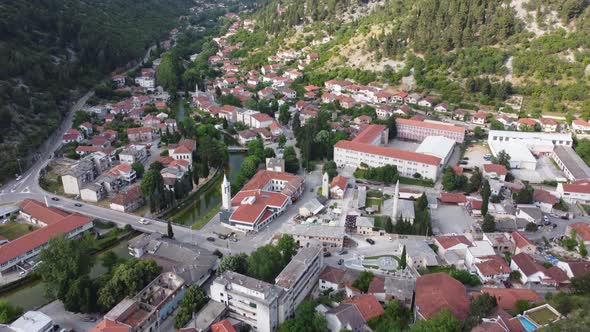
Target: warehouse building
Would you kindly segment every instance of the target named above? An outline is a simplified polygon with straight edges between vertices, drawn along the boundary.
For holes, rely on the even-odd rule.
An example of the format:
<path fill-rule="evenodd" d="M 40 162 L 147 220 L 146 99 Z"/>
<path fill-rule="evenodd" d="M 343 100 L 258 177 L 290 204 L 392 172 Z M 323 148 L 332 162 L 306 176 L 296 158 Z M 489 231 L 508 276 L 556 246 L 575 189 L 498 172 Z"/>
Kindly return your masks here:
<path fill-rule="evenodd" d="M 455 141 L 449 138 L 441 136 L 427 136 L 422 142 L 415 152 L 433 156 L 437 157 L 441 159 L 441 167 L 445 166 L 451 157 L 455 146 Z"/>

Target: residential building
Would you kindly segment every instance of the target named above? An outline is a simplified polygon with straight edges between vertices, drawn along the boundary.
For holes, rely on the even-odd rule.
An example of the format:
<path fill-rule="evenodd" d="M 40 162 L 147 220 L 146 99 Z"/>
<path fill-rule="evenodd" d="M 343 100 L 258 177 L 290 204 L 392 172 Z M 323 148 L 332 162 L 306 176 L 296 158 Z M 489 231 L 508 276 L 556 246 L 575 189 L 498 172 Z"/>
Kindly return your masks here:
<path fill-rule="evenodd" d="M 569 203 L 574 203 L 581 202 L 583 203 L 590 202 L 590 180 L 578 180 L 568 184 L 564 183 L 558 183 L 557 186 L 556 193 L 565 201 Z"/>
<path fill-rule="evenodd" d="M 547 191 L 542 189 L 534 189 L 533 196 L 533 204 L 539 208 L 542 212 L 547 213 L 552 213 L 553 207 L 555 204 L 559 203 L 560 199 Z"/>
<path fill-rule="evenodd" d="M 434 237 L 434 244 L 437 245 L 438 249 L 437 253 L 443 258 L 447 261 L 447 263 L 455 266 L 458 268 L 465 268 L 465 262 L 466 252 L 468 248 L 472 245 L 471 241 L 463 235 L 449 235 L 447 236 L 438 236 Z"/>
<path fill-rule="evenodd" d="M 356 219 L 356 230 L 357 234 L 365 235 L 370 236 L 375 235 L 375 233 L 374 228 L 375 230 L 374 218 L 370 217 L 358 216 Z"/>
<path fill-rule="evenodd" d="M 28 311 L 9 325 L 0 324 L 0 330 L 4 332 L 48 332 L 54 330 L 54 323 L 53 319 L 40 311 Z"/>
<path fill-rule="evenodd" d="M 172 272 L 164 272 L 151 282 L 133 298 L 126 298 L 121 301 L 104 316 L 103 320 L 90 330 L 92 332 L 113 331 L 134 332 L 146 332 L 158 330 L 164 320 L 170 316 L 184 295 L 185 289 L 185 283 L 183 279 Z"/>
<path fill-rule="evenodd" d="M 140 127 L 138 128 L 128 128 L 127 131 L 127 135 L 130 142 L 143 142 L 152 141 L 153 139 L 152 132 L 152 128 L 148 127 Z"/>
<path fill-rule="evenodd" d="M 582 277 L 590 273 L 590 262 L 584 261 L 560 261 L 557 263 L 557 267 L 558 267 L 565 272 L 568 278 Z"/>
<path fill-rule="evenodd" d="M 519 232 L 512 232 L 511 235 L 511 240 L 514 244 L 515 248 L 514 254 L 524 253 L 529 254 L 533 254 L 536 252 L 537 248 L 532 241 L 528 239 L 525 235 Z"/>
<path fill-rule="evenodd" d="M 119 159 L 122 164 L 126 164 L 130 165 L 136 162 L 142 163 L 146 160 L 148 156 L 148 152 L 145 145 L 131 144 L 124 148 L 119 154 Z"/>
<path fill-rule="evenodd" d="M 374 318 L 381 316 L 385 311 L 375 296 L 368 294 L 363 294 L 345 300 L 337 307 L 329 310 L 325 313 L 328 329 L 332 332 L 338 332 L 347 329 L 355 331 L 364 331 L 368 329 L 368 321 Z"/>
<path fill-rule="evenodd" d="M 505 166 L 504 165 L 494 164 L 484 164 L 483 167 L 483 176 L 488 179 L 497 179 L 501 181 L 505 181 L 505 178 L 508 172 Z"/>
<path fill-rule="evenodd" d="M 493 256 L 484 257 L 480 258 L 480 262 L 474 264 L 474 268 L 479 278 L 483 283 L 494 282 L 499 282 L 507 280 L 511 271 L 511 269 L 503 258 L 497 255 L 491 255 Z"/>
<path fill-rule="evenodd" d="M 483 233 L 483 240 L 488 242 L 492 247 L 495 253 L 499 255 L 503 255 L 506 252 L 513 254 L 515 250 L 515 246 L 510 237 L 508 233 Z"/>
<path fill-rule="evenodd" d="M 421 276 L 416 281 L 415 307 L 414 314 L 416 319 L 427 319 L 431 318 L 444 309 L 448 310 L 452 313 L 454 317 L 460 321 L 464 321 L 469 316 L 469 307 L 470 303 L 466 293 L 466 288 L 458 281 L 447 274 L 440 272 Z"/>
<path fill-rule="evenodd" d="M 479 262 L 485 260 L 484 257 L 494 256 L 496 253 L 494 249 L 490 243 L 485 240 L 480 241 L 473 241 L 473 246 L 467 248 L 466 254 L 466 258 L 465 260 L 466 266 L 470 271 L 474 271 L 474 265 Z"/>
<path fill-rule="evenodd" d="M 400 118 L 396 119 L 397 129 L 397 137 L 399 138 L 419 141 L 423 141 L 427 136 L 442 136 L 453 140 L 459 143 L 463 143 L 465 134 L 465 128 L 440 122 L 431 122 L 412 120 Z"/>
<path fill-rule="evenodd" d="M 590 125 L 587 121 L 580 119 L 576 119 L 572 121 L 572 125 L 571 125 L 573 130 L 579 132 L 585 132 L 590 131 Z"/>
<path fill-rule="evenodd" d="M 516 217 L 519 218 L 527 220 L 527 222 L 532 223 L 540 223 L 543 215 L 542 211 L 538 208 L 534 206 L 532 206 L 518 205 L 516 213 Z"/>
<path fill-rule="evenodd" d="M 169 152 L 169 156 L 176 160 L 184 160 L 188 161 L 191 166 L 193 162 L 193 153 L 196 148 L 196 142 L 191 139 L 182 139 L 175 145 L 170 145 L 168 150 Z"/>
<path fill-rule="evenodd" d="M 590 168 L 583 159 L 579 157 L 579 156 L 573 148 L 569 146 L 556 146 L 553 151 L 551 157 L 562 171 L 568 180 L 575 181 L 585 179 L 590 179 Z"/>
<path fill-rule="evenodd" d="M 566 228 L 566 234 L 564 235 L 568 236 L 574 231 L 576 232 L 577 240 L 579 241 L 583 241 L 585 245 L 590 245 L 590 225 L 581 222 L 577 222 L 569 225 Z"/>
<path fill-rule="evenodd" d="M 475 124 L 481 125 L 485 125 L 487 115 L 486 113 L 482 111 L 478 111 L 471 116 L 471 122 Z"/>
<path fill-rule="evenodd" d="M 144 200 L 142 196 L 141 191 L 139 186 L 135 186 L 115 195 L 110 201 L 110 207 L 111 209 L 123 212 L 132 212 L 136 210 L 144 204 Z"/>
<path fill-rule="evenodd" d="M 546 268 L 539 264 L 529 255 L 525 253 L 520 253 L 512 257 L 510 266 L 513 271 L 519 271 L 521 275 L 520 281 L 523 285 L 536 284 L 557 286 L 568 280 L 567 275 L 562 270 L 555 266 L 550 268 Z"/>
<path fill-rule="evenodd" d="M 338 175 L 332 179 L 330 186 L 330 197 L 334 199 L 343 199 L 348 185 L 348 178 Z"/>
<path fill-rule="evenodd" d="M 51 238 L 62 235 L 67 239 L 74 238 L 87 231 L 93 228 L 93 218 L 88 217 L 77 213 L 71 214 L 54 208 L 50 208 L 39 202 L 28 200 L 21 203 L 21 214 L 31 221 L 36 220 L 36 224 L 44 226 L 0 246 L 0 273 L 4 273 L 15 269 L 17 265 L 22 266 L 26 266 L 31 259 L 37 256 Z"/>
<path fill-rule="evenodd" d="M 526 301 L 532 304 L 543 300 L 535 291 L 530 289 L 516 288 L 487 288 L 483 287 L 479 292 L 471 293 L 476 297 L 482 294 L 487 294 L 495 298 L 499 307 L 504 310 L 517 310 L 516 305 L 517 301 Z"/>
<path fill-rule="evenodd" d="M 97 177 L 111 167 L 111 161 L 108 156 L 101 152 L 95 152 L 81 159 L 72 165 L 61 177 L 64 193 L 74 195 L 79 195 L 82 188 L 88 184 L 93 182 Z"/>
<path fill-rule="evenodd" d="M 320 225 L 298 224 L 292 224 L 283 231 L 283 234 L 287 234 L 292 236 L 299 247 L 304 248 L 320 244 L 325 250 L 329 251 L 333 250 L 338 251 L 343 249 L 346 239 L 346 234 L 344 228 L 345 227 Z"/>
<path fill-rule="evenodd" d="M 285 160 L 281 158 L 266 158 L 266 170 L 270 171 L 279 172 L 285 172 Z"/>

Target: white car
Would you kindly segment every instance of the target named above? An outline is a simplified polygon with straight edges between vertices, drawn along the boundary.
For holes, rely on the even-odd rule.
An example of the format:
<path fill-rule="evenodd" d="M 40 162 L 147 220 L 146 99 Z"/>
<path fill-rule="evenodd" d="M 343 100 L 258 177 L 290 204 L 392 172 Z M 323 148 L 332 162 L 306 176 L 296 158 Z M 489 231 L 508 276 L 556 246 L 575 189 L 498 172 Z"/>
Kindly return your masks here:
<path fill-rule="evenodd" d="M 142 218 L 139 220 L 139 224 L 140 223 L 144 225 L 148 225 L 150 222 L 150 221 L 144 218 Z"/>
<path fill-rule="evenodd" d="M 22 178 L 22 176 L 20 175 L 16 177 L 16 181 L 20 181 Z"/>

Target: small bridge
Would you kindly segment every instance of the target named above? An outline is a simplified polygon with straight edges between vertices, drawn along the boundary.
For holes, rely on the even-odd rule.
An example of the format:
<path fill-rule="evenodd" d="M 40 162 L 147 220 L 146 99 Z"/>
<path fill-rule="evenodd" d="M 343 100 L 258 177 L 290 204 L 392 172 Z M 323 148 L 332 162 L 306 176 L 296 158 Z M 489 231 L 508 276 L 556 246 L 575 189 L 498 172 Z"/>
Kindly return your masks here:
<path fill-rule="evenodd" d="M 228 146 L 228 151 L 231 152 L 247 152 L 248 150 L 248 148 L 247 147 L 237 146 Z"/>

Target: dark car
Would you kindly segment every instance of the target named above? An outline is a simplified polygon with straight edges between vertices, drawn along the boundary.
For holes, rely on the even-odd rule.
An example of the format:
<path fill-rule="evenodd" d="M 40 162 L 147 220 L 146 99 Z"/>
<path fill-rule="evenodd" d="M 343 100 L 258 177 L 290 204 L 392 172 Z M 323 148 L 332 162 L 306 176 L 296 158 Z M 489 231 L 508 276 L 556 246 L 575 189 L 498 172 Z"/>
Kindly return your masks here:
<path fill-rule="evenodd" d="M 564 220 L 568 220 L 570 219 L 566 216 L 561 216 L 560 219 Z"/>
<path fill-rule="evenodd" d="M 348 251 L 347 250 L 343 250 L 339 252 L 339 255 L 344 255 L 348 253 Z"/>
<path fill-rule="evenodd" d="M 344 261 L 343 259 L 339 259 L 338 261 L 338 265 L 342 265 Z"/>
<path fill-rule="evenodd" d="M 55 197 L 52 197 L 51 200 L 55 201 L 59 201 L 59 198 Z"/>
<path fill-rule="evenodd" d="M 555 224 L 554 222 L 552 225 L 552 228 L 556 228 L 557 226 L 556 222 Z"/>
<path fill-rule="evenodd" d="M 82 204 L 80 203 L 75 203 L 74 205 L 77 207 L 82 207 Z"/>
<path fill-rule="evenodd" d="M 460 165 L 467 165 L 468 163 L 468 161 L 462 161 L 461 160 Z"/>
<path fill-rule="evenodd" d="M 463 160 L 469 160 L 469 157 L 464 157 Z"/>
<path fill-rule="evenodd" d="M 97 319 L 96 318 L 91 316 L 86 316 L 88 317 L 84 317 L 83 320 L 83 321 L 88 322 L 96 322 Z"/>
<path fill-rule="evenodd" d="M 367 242 L 372 245 L 376 244 L 375 243 L 375 241 L 369 238 L 370 239 L 366 239 L 366 243 Z"/>
<path fill-rule="evenodd" d="M 331 257 L 331 253 L 329 252 L 324 252 L 323 255 L 323 257 Z"/>
<path fill-rule="evenodd" d="M 216 241 L 215 240 L 215 238 L 211 237 L 207 237 L 206 240 L 212 242 Z"/>

